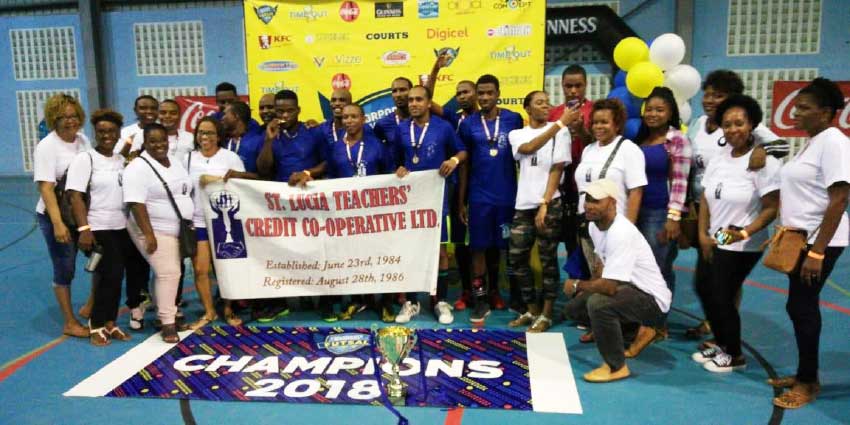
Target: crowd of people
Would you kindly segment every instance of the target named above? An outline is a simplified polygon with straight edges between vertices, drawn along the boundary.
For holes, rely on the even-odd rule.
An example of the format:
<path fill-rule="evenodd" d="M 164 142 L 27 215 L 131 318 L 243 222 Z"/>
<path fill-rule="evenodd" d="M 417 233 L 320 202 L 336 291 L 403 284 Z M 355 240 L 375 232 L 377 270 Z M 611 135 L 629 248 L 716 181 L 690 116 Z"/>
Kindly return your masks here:
<path fill-rule="evenodd" d="M 124 280 L 131 330 L 143 329 L 149 277 L 153 270 L 157 321 L 164 341 L 178 343 L 178 329 L 199 329 L 222 318 L 232 327 L 243 324 L 239 309 L 250 307 L 252 319 L 264 323 L 287 316 L 295 302 L 313 304 L 310 299 L 221 300 L 218 306 L 209 275 L 213 272 L 209 238 L 199 200 L 206 176 L 277 181 L 298 187 L 312 180 L 393 174 L 402 179 L 410 172 L 435 169 L 446 179 L 436 295 L 429 304 L 438 323 L 453 324 L 453 311 L 468 309 L 471 323 L 482 326 L 492 309 L 511 308 L 517 315 L 508 325 L 529 332 L 546 332 L 555 321 L 554 302 L 563 291 L 568 297 L 565 316 L 587 329 L 580 341 L 596 343 L 604 363 L 584 376 L 589 382 L 608 382 L 630 376 L 625 359 L 637 356 L 649 344 L 665 335 L 676 282 L 672 267 L 680 247 L 697 248 L 695 287 L 707 320 L 687 332 L 690 337 L 708 337 L 691 357 L 711 373 L 744 369 L 739 308 L 742 283 L 762 257 L 771 224 L 778 219 L 784 233 L 798 233 L 806 243 L 789 278 L 787 310 L 793 324 L 799 355 L 797 375 L 770 380 L 772 386 L 789 389 L 773 400 L 776 405 L 793 409 L 812 401 L 818 393 L 818 348 L 821 324 L 818 295 L 850 237 L 847 209 L 850 186 L 850 140 L 831 123 L 845 101 L 835 83 L 819 77 L 798 93 L 793 120 L 809 136 L 804 146 L 783 164 L 789 146 L 764 126 L 761 106 L 745 94 L 741 77 L 729 70 L 709 72 L 703 83 L 703 114 L 684 129 L 672 91 L 659 86 L 645 99 L 641 127 L 634 141 L 623 136 L 627 110 L 618 99 L 587 100 L 587 76 L 582 66 L 568 66 L 562 76 L 565 103 L 553 108 L 545 91 L 530 91 L 522 104 L 528 118 L 500 106 L 499 78 L 488 74 L 456 84 L 457 111 L 432 102 L 434 83 L 446 60 L 438 57 L 425 86 L 398 76 L 390 84 L 395 111 L 371 124 L 348 90 L 336 89 L 331 96 L 332 117 L 324 122 L 301 121 L 298 94 L 288 90 L 260 97 L 257 110 L 262 123 L 252 120 L 250 106 L 238 100 L 236 88 L 227 82 L 215 87 L 219 112 L 200 120 L 192 135 L 178 128 L 180 108 L 174 100 L 140 96 L 134 104 L 136 122 L 125 126 L 122 115 L 108 108 L 92 112 L 95 148 L 81 131 L 86 114 L 73 96 L 55 95 L 45 105 L 46 122 L 52 131 L 36 145 L 34 177 L 40 196 L 36 214 L 53 264 L 53 289 L 64 318 L 63 332 L 100 346 L 132 338 L 116 324 Z M 317 312 L 324 321 L 349 320 L 371 306 L 385 323 L 407 323 L 423 311 L 421 293 L 318 297 Z M 198 241 L 190 260 L 203 314 L 193 322 L 185 321 L 181 310 L 186 251 L 177 238 L 186 219 L 191 221 Z M 78 314 L 89 322 L 83 326 L 73 310 L 70 293 L 78 249 L 88 255 L 93 287 L 90 298 Z M 449 254 L 445 243 L 453 243 L 461 295 L 449 299 Z M 502 299 L 499 286 L 501 254 L 506 254 L 509 304 Z M 542 286 L 535 288 L 530 255 L 536 246 L 542 268 Z M 563 281 L 556 251 L 565 242 L 569 278 Z"/>

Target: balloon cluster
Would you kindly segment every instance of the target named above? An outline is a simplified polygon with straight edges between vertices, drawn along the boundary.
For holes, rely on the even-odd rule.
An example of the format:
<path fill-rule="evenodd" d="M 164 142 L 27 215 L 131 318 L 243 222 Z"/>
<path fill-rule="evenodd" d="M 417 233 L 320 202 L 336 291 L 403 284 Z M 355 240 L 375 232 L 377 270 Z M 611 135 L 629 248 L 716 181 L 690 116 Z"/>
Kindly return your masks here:
<path fill-rule="evenodd" d="M 674 94 L 682 121 L 686 123 L 690 120 L 692 111 L 688 100 L 699 92 L 701 80 L 699 72 L 690 65 L 680 64 L 685 55 L 686 47 L 681 37 L 670 32 L 659 36 L 649 46 L 638 37 L 627 37 L 620 41 L 614 49 L 614 61 L 621 70 L 616 74 L 614 81 L 614 89 L 609 93 L 608 98 L 618 98 L 626 107 L 628 118 L 624 130 L 625 137 L 634 139 L 640 127 L 642 106 L 644 100 L 656 86 L 664 86 L 670 89 Z"/>

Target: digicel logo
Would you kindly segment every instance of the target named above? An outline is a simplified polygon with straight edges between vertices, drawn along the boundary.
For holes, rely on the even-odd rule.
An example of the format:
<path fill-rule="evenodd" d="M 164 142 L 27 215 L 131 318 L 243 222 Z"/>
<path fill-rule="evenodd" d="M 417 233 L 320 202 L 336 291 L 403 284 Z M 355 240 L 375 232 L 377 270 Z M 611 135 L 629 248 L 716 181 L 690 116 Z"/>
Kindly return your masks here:
<path fill-rule="evenodd" d="M 469 37 L 467 26 L 462 29 L 442 28 L 428 28 L 426 32 L 426 37 L 429 39 L 439 39 L 440 41 L 444 41 L 448 39 L 465 38 Z"/>
<path fill-rule="evenodd" d="M 352 1 L 344 1 L 341 5 L 339 12 L 340 16 L 343 20 L 347 22 L 351 22 L 355 20 L 359 17 L 360 10 L 356 2 Z"/>

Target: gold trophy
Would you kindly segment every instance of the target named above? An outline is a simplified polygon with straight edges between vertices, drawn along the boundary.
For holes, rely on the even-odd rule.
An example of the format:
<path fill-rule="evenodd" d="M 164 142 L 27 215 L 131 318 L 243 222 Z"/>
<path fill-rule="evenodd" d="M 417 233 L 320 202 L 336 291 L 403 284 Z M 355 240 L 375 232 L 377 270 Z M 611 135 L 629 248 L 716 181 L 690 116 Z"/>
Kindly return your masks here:
<path fill-rule="evenodd" d="M 377 347 L 383 359 L 391 365 L 391 372 L 389 381 L 386 385 L 387 395 L 393 405 L 405 405 L 405 391 L 404 384 L 400 381 L 399 369 L 399 365 L 408 355 L 416 343 L 417 338 L 415 330 L 400 326 L 392 326 L 384 328 L 378 330 L 375 335 L 376 343 Z"/>

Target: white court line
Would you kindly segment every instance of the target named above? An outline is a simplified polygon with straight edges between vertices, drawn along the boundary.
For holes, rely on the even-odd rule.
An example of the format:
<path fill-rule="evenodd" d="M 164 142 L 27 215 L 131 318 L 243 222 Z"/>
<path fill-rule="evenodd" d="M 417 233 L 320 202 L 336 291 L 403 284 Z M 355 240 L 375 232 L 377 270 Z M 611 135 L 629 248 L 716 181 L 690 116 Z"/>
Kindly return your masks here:
<path fill-rule="evenodd" d="M 532 404 L 534 412 L 583 414 L 582 408 L 564 340 L 562 333 L 526 333 L 527 356 L 529 367 L 529 378 L 531 389 Z"/>
<path fill-rule="evenodd" d="M 63 394 L 65 396 L 88 397 L 102 397 L 127 380 L 158 358 L 177 345 L 165 343 L 158 332 L 110 363 Z M 179 333 L 181 340 L 192 334 L 192 330 Z"/>

